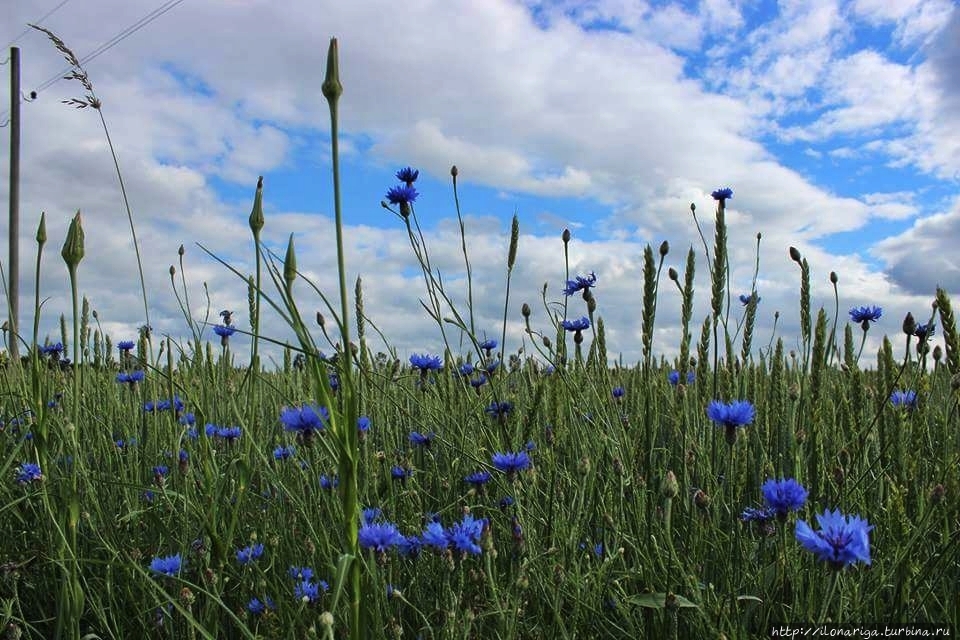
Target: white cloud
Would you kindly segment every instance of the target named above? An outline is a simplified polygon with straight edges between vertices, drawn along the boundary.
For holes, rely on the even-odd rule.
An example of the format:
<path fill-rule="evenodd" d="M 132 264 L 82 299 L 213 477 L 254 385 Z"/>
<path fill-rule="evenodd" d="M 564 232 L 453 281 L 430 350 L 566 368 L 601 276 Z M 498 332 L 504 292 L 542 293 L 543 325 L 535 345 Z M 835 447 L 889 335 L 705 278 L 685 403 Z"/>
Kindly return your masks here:
<path fill-rule="evenodd" d="M 560 12 L 539 26 L 523 5 L 503 1 L 478 3 L 408 2 L 400 12 L 390 4 L 290 2 L 280 9 L 267 1 L 187 3 L 89 65 L 124 167 L 145 257 L 153 323 L 158 332 L 184 332 L 167 270 L 184 242 L 192 303 L 201 305 L 206 281 L 214 308 L 246 309 L 246 287 L 191 244 L 198 240 L 250 273 L 249 202 L 224 202 L 209 184 L 214 177 L 251 185 L 255 175 L 289 167 L 301 138 L 327 131 L 326 104 L 320 92 L 328 33 L 340 37 L 343 129 L 357 162 L 413 164 L 432 175 L 445 176 L 455 163 L 463 179 L 509 193 L 591 198 L 610 205 L 615 216 L 588 223 L 609 231 L 608 239 L 571 243 L 571 267 L 599 274 L 598 299 L 612 337 L 609 348 L 635 360 L 642 245 L 669 239 L 674 248 L 667 262 L 681 269 L 687 246 L 701 247 L 688 207 L 694 201 L 711 244 L 712 189 L 729 182 L 737 190 L 729 210 L 734 294 L 750 287 L 757 231 L 761 233 L 762 335 L 771 328 L 773 311 L 780 309 L 783 335 L 795 335 L 797 274 L 785 247 L 799 245 L 815 269 L 815 306 L 832 303 L 828 270 L 840 272 L 845 304 L 884 303 L 897 313 L 915 302 L 861 257 L 829 255 L 815 243 L 833 232 L 858 230 L 873 216 L 912 216 L 910 199 L 837 197 L 776 160 L 758 140 L 759 118 L 804 109 L 805 91 L 832 77 L 847 114 L 833 119 L 838 128 L 872 126 L 904 112 L 914 115 L 923 136 L 872 147 L 919 162 L 925 152 L 931 170 L 942 170 L 958 153 L 934 115 L 945 114 L 946 96 L 931 98 L 941 83 L 932 71 L 904 69 L 916 105 L 897 98 L 880 113 L 864 110 L 877 95 L 864 81 L 890 63 L 861 56 L 847 71 L 834 66 L 849 29 L 834 3 L 787 2 L 775 23 L 754 31 L 743 43 L 754 51 L 744 69 L 722 69 L 730 95 L 717 95 L 685 76 L 683 56 L 671 48 L 693 47 L 694 35 L 742 26 L 742 15 L 734 3 L 705 2 L 687 40 L 647 39 L 644 31 L 658 20 L 688 19 L 677 10 L 639 11 L 636 33 L 586 32 Z M 141 324 L 136 269 L 113 169 L 93 112 L 72 113 L 54 101 L 78 88 L 59 83 L 30 105 L 24 127 L 23 246 L 30 247 L 37 211 L 48 210 L 51 248 L 57 248 L 73 209 L 83 208 L 89 255 L 81 268 L 81 284 L 114 332 Z M 437 339 L 417 301 L 424 291 L 402 231 L 354 225 L 347 230 L 350 275 L 363 274 L 369 313 L 400 350 L 421 350 Z M 521 212 L 523 233 L 509 316 L 513 344 L 520 341 L 519 302 L 536 305 L 544 281 L 556 296 L 564 278 L 557 228 L 544 235 L 530 231 L 535 213 Z M 335 291 L 332 251 L 329 211 L 270 211 L 266 241 L 282 255 L 287 232 L 296 231 L 299 263 L 326 292 Z M 501 316 L 507 229 L 489 224 L 496 211 L 478 211 L 468 221 L 481 324 L 496 329 Z M 80 11 L 64 10 L 50 26 L 82 53 L 138 17 L 138 9 L 118 0 L 101 0 Z M 436 264 L 464 296 L 459 237 L 449 225 L 426 229 Z M 55 53 L 34 34 L 24 77 L 47 78 L 60 67 Z M 52 252 L 42 282 L 51 315 L 66 310 L 63 271 Z M 658 347 L 669 353 L 679 304 L 664 290 Z M 706 266 L 700 255 L 697 317 L 705 314 Z M 16 6 L 24 22 L 41 14 L 39 3 Z M 321 307 L 320 300 L 298 285 L 309 313 Z M 209 89 L 197 94 L 173 70 L 178 70 Z M 268 332 L 281 337 L 289 335 L 273 320 Z M 630 5 L 606 13 L 629 19 Z M 553 225 L 576 226 L 585 222 L 546 219 Z M 827 140 L 833 157 L 846 153 Z"/>

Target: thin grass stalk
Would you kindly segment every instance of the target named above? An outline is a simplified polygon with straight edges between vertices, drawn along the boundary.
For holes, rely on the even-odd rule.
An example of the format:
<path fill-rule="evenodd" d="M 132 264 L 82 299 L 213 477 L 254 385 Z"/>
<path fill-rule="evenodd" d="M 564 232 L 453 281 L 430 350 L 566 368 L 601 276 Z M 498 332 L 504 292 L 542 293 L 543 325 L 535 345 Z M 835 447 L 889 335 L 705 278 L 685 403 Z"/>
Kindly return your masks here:
<path fill-rule="evenodd" d="M 259 176 L 256 188 L 254 202 L 248 222 L 254 239 L 255 249 L 255 280 L 254 284 L 255 298 L 252 304 L 251 322 L 252 326 L 251 355 L 251 365 L 259 374 L 259 343 L 262 276 L 262 262 L 263 258 L 260 237 L 265 221 L 262 207 L 263 177 Z"/>
<path fill-rule="evenodd" d="M 348 630 L 352 640 L 359 640 L 363 629 L 367 628 L 367 613 L 361 598 L 362 581 L 359 542 L 358 448 L 357 415 L 354 392 L 349 333 L 349 301 L 347 288 L 341 200 L 338 131 L 338 100 L 344 90 L 339 78 L 337 40 L 333 37 L 329 44 L 326 75 L 321 89 L 329 105 L 331 125 L 331 142 L 338 269 L 341 310 L 339 322 L 344 355 L 342 362 L 340 381 L 345 410 L 345 420 L 339 425 L 341 442 L 340 463 L 342 498 L 344 515 L 343 524 L 345 539 L 345 561 L 349 575 L 347 579 L 349 604 Z M 324 386 L 330 386 L 327 376 L 314 367 Z"/>
<path fill-rule="evenodd" d="M 467 279 L 467 297 L 470 325 L 470 336 L 476 336 L 476 328 L 475 324 L 472 288 L 472 266 L 469 259 L 465 236 L 465 226 L 460 207 L 457 182 L 458 170 L 455 165 L 451 167 L 451 175 L 456 212 L 460 231 L 461 241 L 461 249 L 463 254 Z"/>

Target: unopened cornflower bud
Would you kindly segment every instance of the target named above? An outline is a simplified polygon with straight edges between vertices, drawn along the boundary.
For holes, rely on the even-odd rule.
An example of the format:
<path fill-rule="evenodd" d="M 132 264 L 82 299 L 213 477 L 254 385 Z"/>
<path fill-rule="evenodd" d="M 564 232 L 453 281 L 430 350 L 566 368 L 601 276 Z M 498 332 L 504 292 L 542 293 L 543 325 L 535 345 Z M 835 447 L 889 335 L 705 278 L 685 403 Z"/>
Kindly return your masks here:
<path fill-rule="evenodd" d="M 321 327 L 321 329 L 325 328 L 325 319 L 321 312 L 318 311 L 316 314 L 316 320 L 317 324 Z"/>
<path fill-rule="evenodd" d="M 552 342 L 548 336 L 544 335 L 542 338 L 542 342 L 545 348 L 550 349 L 552 345 Z"/>
<path fill-rule="evenodd" d="M 908 312 L 905 317 L 902 324 L 902 329 L 905 334 L 909 336 L 913 336 L 916 330 L 916 322 L 911 312 Z"/>
<path fill-rule="evenodd" d="M 678 282 L 678 273 L 676 269 L 672 267 L 671 267 L 669 268 L 668 269 L 668 275 L 669 279 L 673 281 Z"/>
<path fill-rule="evenodd" d="M 174 265 L 170 265 L 169 270 L 169 274 L 172 278 L 175 275 L 176 271 L 176 270 Z"/>
<path fill-rule="evenodd" d="M 830 274 L 829 279 L 830 277 L 830 282 L 834 285 L 838 283 L 838 276 L 836 272 L 831 270 Z"/>
<path fill-rule="evenodd" d="M 562 240 L 565 244 L 569 243 L 569 242 L 571 238 L 571 233 L 569 229 L 565 228 L 562 233 Z"/>
<path fill-rule="evenodd" d="M 669 245 L 668 241 L 664 240 L 661 244 L 659 248 L 659 253 L 661 257 L 665 257 L 669 252 Z"/>
<path fill-rule="evenodd" d="M 84 233 L 82 228 L 80 211 L 78 210 L 70 224 L 65 242 L 61 251 L 61 255 L 69 269 L 75 269 L 83 259 L 84 255 Z"/>
<path fill-rule="evenodd" d="M 933 350 L 932 355 L 935 362 L 939 362 L 942 358 L 942 349 L 940 345 L 936 345 Z"/>
<path fill-rule="evenodd" d="M 37 229 L 36 238 L 38 245 L 42 246 L 46 243 L 47 239 L 47 234 L 45 222 L 45 212 L 42 212 L 40 222 Z"/>
<path fill-rule="evenodd" d="M 185 253 L 185 249 L 183 244 L 180 244 L 178 250 L 178 256 L 182 257 Z"/>
<path fill-rule="evenodd" d="M 581 475 L 586 475 L 590 472 L 591 466 L 591 462 L 589 457 L 583 456 L 579 462 L 577 467 L 578 471 Z"/>
<path fill-rule="evenodd" d="M 711 501 L 709 495 L 702 490 L 701 489 L 697 489 L 693 496 L 693 500 L 696 507 L 703 510 L 707 509 L 709 506 Z"/>
<path fill-rule="evenodd" d="M 531 309 L 528 303 L 523 303 L 521 307 L 521 315 L 525 318 L 529 318 L 531 314 Z"/>
<path fill-rule="evenodd" d="M 942 484 L 938 484 L 933 487 L 930 495 L 930 499 L 932 503 L 937 504 L 942 501 L 944 497 L 946 492 L 946 487 Z"/>
<path fill-rule="evenodd" d="M 294 236 L 292 232 L 289 237 L 287 250 L 284 260 L 283 276 L 287 286 L 289 290 L 296 278 L 297 269 L 294 242 Z"/>
<path fill-rule="evenodd" d="M 801 262 L 801 255 L 798 249 L 792 246 L 789 249 L 789 255 L 792 261 L 797 262 L 799 265 Z"/>
<path fill-rule="evenodd" d="M 667 473 L 662 481 L 660 489 L 661 496 L 666 499 L 672 499 L 678 494 L 679 490 L 677 478 L 672 470 L 667 472 Z"/>
<path fill-rule="evenodd" d="M 254 204 L 248 222 L 250 227 L 255 237 L 259 236 L 259 232 L 263 229 L 265 222 L 262 206 L 262 199 L 263 177 L 259 176 L 255 194 Z"/>

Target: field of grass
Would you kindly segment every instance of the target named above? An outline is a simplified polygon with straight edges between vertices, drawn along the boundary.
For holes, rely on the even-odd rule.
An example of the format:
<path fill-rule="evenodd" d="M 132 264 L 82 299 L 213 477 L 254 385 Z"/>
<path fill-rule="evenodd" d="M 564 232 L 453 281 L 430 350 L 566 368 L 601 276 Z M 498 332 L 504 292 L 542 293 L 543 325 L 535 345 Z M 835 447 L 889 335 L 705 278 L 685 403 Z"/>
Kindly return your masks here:
<path fill-rule="evenodd" d="M 643 360 L 633 366 L 609 366 L 602 321 L 603 287 L 588 274 L 560 274 L 565 289 L 536 309 L 509 299 L 509 280 L 517 255 L 518 221 L 503 260 L 507 283 L 503 327 L 474 327 L 472 308 L 456 309 L 434 271 L 413 210 L 415 173 L 405 168 L 387 198 L 407 230 L 425 279 L 425 330 L 444 337 L 447 350 L 402 358 L 369 350 L 360 282 L 351 292 L 342 275 L 322 328 L 301 318 L 296 299 L 318 294 L 296 271 L 293 241 L 283 261 L 262 254 L 259 186 L 250 220 L 258 271 L 250 285 L 251 366 L 236 368 L 229 336 L 248 330 L 226 312 L 209 342 L 184 299 L 190 343 L 181 345 L 143 331 L 137 336 L 104 336 L 80 297 L 84 238 L 79 215 L 62 247 L 76 301 L 56 342 L 24 339 L 20 364 L 7 360 L 0 373 L 0 634 L 7 638 L 766 638 L 779 623 L 935 623 L 960 628 L 958 388 L 960 384 L 960 341 L 947 292 L 938 291 L 932 317 L 904 320 L 904 333 L 884 340 L 878 354 L 859 353 L 877 309 L 821 310 L 810 309 L 810 267 L 796 250 L 802 347 L 795 353 L 752 342 L 758 295 L 730 300 L 724 214 L 728 190 L 717 190 L 713 238 L 700 264 L 691 249 L 682 272 L 663 269 L 670 247 L 644 250 Z M 278 371 L 260 367 L 258 322 L 262 305 L 272 305 L 298 335 Z M 671 362 L 655 355 L 656 312 L 661 285 L 680 290 L 683 340 Z M 694 312 L 694 268 L 711 272 L 711 309 Z M 502 350 L 506 324 L 521 322 L 527 331 L 527 353 Z M 334 54 L 323 90 L 331 104 L 334 142 L 338 78 Z M 318 335 L 325 332 L 348 348 L 321 358 Z M 934 323 L 948 348 L 928 350 Z"/>

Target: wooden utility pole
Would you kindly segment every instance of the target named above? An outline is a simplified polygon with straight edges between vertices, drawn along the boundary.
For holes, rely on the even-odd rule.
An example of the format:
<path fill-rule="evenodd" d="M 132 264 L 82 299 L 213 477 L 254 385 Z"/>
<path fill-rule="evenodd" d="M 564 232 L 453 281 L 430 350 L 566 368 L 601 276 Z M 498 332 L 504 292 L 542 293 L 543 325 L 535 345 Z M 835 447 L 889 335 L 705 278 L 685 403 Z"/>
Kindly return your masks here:
<path fill-rule="evenodd" d="M 11 102 L 9 123 L 10 131 L 9 182 L 9 251 L 8 274 L 8 300 L 10 316 L 8 323 L 8 353 L 13 362 L 18 362 L 19 318 L 19 174 L 20 130 L 20 48 L 11 46 L 10 55 L 10 98 Z"/>

